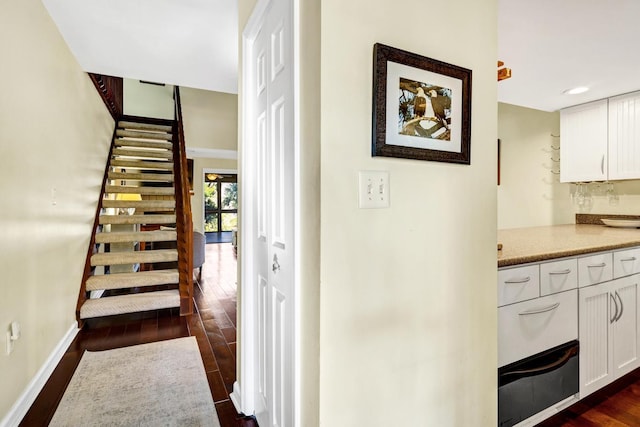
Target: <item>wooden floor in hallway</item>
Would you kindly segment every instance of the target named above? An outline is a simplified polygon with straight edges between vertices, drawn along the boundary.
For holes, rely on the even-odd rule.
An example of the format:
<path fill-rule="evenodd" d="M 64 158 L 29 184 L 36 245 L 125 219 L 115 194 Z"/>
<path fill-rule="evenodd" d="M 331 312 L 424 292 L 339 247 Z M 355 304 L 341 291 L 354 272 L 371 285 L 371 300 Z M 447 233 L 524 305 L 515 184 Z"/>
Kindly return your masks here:
<path fill-rule="evenodd" d="M 180 317 L 177 309 L 161 310 L 88 321 L 78 334 L 22 421 L 21 426 L 47 426 L 85 350 L 98 351 L 182 337 L 194 336 L 197 340 L 220 422 L 222 427 L 258 426 L 253 419 L 238 414 L 229 398 L 236 376 L 236 283 L 237 277 L 236 256 L 230 243 L 206 244 L 206 259 L 199 284 L 195 286 L 195 314 L 190 316 Z"/>

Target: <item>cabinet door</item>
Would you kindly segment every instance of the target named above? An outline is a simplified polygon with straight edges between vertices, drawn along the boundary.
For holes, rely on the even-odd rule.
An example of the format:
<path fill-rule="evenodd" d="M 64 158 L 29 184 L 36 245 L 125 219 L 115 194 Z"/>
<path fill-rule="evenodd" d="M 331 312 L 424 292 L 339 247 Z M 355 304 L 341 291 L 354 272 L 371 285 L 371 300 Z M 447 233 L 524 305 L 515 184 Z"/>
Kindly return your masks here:
<path fill-rule="evenodd" d="M 611 332 L 613 343 L 613 354 L 611 355 L 615 377 L 618 378 L 639 366 L 638 347 L 638 324 L 637 319 L 638 281 L 640 275 L 636 275 L 615 280 L 615 286 L 611 291 L 610 297 L 612 296 L 616 301 L 616 306 L 613 308 L 618 312 L 613 314 L 614 320 L 611 324 Z"/>
<path fill-rule="evenodd" d="M 610 296 L 610 291 L 613 282 L 609 282 L 579 289 L 579 331 L 580 353 L 580 399 L 611 382 L 614 378 L 610 357 L 612 340 L 610 340 L 610 324 L 615 313 L 615 303 Z"/>
<path fill-rule="evenodd" d="M 601 181 L 607 179 L 607 152 L 608 124 L 607 99 L 561 110 L 560 173 L 560 182 L 569 182 Z"/>
<path fill-rule="evenodd" d="M 640 138 L 640 91 L 630 94 L 609 98 L 609 143 L 608 147 L 609 169 L 609 180 L 624 179 L 635 179 L 640 178 L 640 146 L 638 142 Z"/>

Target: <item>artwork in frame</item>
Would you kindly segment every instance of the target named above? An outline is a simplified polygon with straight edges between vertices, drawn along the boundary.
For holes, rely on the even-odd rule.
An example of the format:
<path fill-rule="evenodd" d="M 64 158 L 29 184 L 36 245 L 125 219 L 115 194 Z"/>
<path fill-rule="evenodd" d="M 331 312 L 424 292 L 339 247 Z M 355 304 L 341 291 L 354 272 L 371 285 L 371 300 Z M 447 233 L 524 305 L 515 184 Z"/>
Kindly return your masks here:
<path fill-rule="evenodd" d="M 471 70 L 377 43 L 374 49 L 372 155 L 465 164 L 470 164 L 471 108 L 471 86 L 472 74 Z"/>

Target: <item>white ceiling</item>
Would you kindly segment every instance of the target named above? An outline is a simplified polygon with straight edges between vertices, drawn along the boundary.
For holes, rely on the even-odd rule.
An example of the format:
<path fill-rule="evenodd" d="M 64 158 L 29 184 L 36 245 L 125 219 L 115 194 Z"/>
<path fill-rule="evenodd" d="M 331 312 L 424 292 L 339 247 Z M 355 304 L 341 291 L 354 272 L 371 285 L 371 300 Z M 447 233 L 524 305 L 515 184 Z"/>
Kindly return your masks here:
<path fill-rule="evenodd" d="M 513 78 L 498 83 L 498 100 L 502 102 L 549 111 L 640 89 L 640 67 L 638 19 L 640 15 L 640 0 L 499 0 L 498 56 L 513 72 Z M 237 94 L 237 20 L 237 0 L 75 0 L 43 0 L 73 53 L 85 71 Z M 585 94 L 569 96 L 561 92 L 577 86 L 587 86 L 592 89 Z"/>
<path fill-rule="evenodd" d="M 640 0 L 499 0 L 498 57 L 512 70 L 513 78 L 498 83 L 498 100 L 502 102 L 548 111 L 554 111 L 564 107 L 633 91 L 640 90 L 640 23 Z M 589 86 L 591 90 L 581 95 L 564 95 L 562 91 L 578 86 Z"/>
<path fill-rule="evenodd" d="M 114 76 L 158 82 L 228 93 L 237 93 L 238 41 L 237 0 L 42 0 L 77 60 L 85 71 Z"/>

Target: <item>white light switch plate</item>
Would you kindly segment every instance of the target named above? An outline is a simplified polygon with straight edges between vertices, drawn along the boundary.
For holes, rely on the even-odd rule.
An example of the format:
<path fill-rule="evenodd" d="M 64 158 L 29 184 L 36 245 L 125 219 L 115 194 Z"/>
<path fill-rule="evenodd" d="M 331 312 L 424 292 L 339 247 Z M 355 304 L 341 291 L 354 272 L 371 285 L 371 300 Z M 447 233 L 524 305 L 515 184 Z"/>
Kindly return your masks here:
<path fill-rule="evenodd" d="M 389 208 L 389 195 L 390 191 L 389 182 L 389 171 L 359 171 L 359 208 Z"/>

